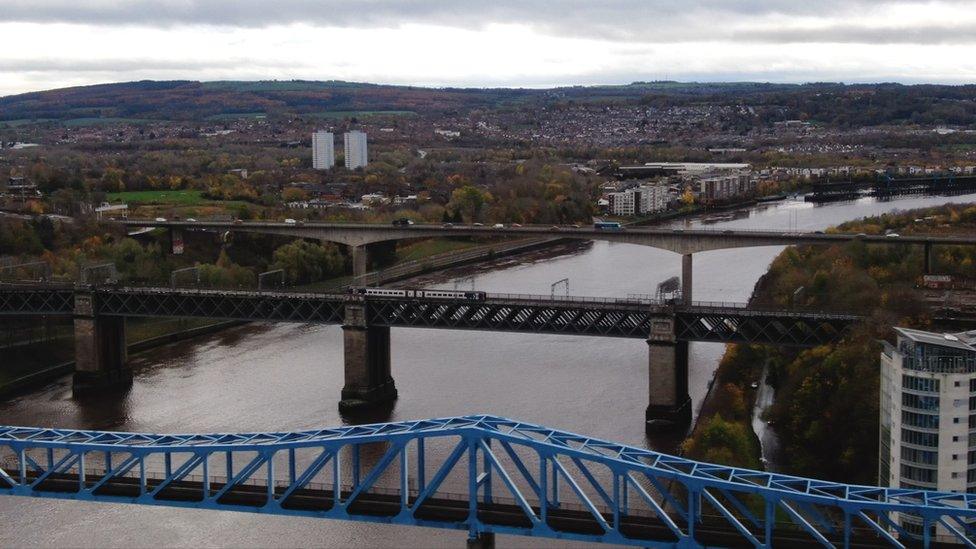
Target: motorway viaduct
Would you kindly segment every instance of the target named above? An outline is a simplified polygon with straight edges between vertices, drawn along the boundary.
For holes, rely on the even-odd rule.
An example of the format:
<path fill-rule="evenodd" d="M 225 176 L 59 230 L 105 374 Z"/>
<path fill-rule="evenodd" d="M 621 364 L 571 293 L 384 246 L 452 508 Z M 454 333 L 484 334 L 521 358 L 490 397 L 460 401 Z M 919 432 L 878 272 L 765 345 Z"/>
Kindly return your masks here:
<path fill-rule="evenodd" d="M 201 317 L 254 321 L 338 324 L 343 327 L 344 379 L 340 409 L 347 410 L 382 405 L 396 399 L 397 393 L 391 371 L 390 327 L 436 328 L 637 338 L 648 342 L 648 406 L 645 414 L 649 430 L 685 426 L 691 417 L 691 403 L 688 393 L 688 341 L 759 343 L 796 346 L 813 346 L 840 338 L 848 326 L 859 320 L 857 316 L 776 310 L 752 310 L 742 306 L 715 304 L 670 305 L 647 299 L 611 299 L 487 294 L 483 299 L 449 299 L 418 297 L 383 297 L 336 293 L 328 294 L 140 288 L 0 285 L 0 316 L 17 317 L 57 316 L 73 318 L 76 362 L 73 387 L 79 392 L 128 385 L 132 375 L 126 363 L 125 317 Z"/>
<path fill-rule="evenodd" d="M 932 245 L 976 245 L 976 236 L 890 236 L 841 233 L 725 230 L 721 231 L 634 227 L 618 230 L 598 230 L 591 227 L 555 226 L 491 227 L 468 225 L 417 224 L 405 226 L 365 224 L 251 222 L 173 221 L 134 220 L 130 219 L 118 222 L 130 228 L 158 227 L 170 229 L 175 235 L 184 230 L 199 230 L 245 232 L 277 235 L 320 240 L 350 247 L 354 276 L 359 277 L 367 273 L 368 246 L 384 242 L 423 238 L 466 236 L 470 237 L 549 238 L 556 236 L 575 239 L 601 240 L 648 246 L 682 254 L 682 296 L 686 303 L 692 303 L 692 254 L 699 252 L 731 248 L 809 244 L 834 244 L 855 241 L 884 245 L 907 244 L 919 245 L 925 247 L 925 272 L 930 273 Z"/>

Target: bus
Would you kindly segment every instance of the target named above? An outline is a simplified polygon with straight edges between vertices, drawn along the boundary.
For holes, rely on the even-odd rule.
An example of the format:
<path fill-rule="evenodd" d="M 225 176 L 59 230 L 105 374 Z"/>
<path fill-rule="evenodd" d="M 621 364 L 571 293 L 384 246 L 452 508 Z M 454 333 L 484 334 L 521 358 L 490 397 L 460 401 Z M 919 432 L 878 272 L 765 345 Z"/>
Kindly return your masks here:
<path fill-rule="evenodd" d="M 612 231 L 618 231 L 623 230 L 622 225 L 618 222 L 612 222 L 598 221 L 593 224 L 593 228 L 597 230 Z"/>

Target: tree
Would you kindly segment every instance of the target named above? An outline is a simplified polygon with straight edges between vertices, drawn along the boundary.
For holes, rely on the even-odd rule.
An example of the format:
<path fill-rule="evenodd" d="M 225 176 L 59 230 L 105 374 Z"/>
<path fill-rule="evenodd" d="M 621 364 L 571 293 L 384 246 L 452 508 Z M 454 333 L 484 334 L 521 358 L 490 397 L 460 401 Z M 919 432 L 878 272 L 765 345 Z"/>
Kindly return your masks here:
<path fill-rule="evenodd" d="M 298 202 L 306 200 L 308 197 L 307 193 L 302 189 L 295 187 L 288 187 L 283 190 L 281 194 L 282 201 L 287 203 L 294 202 Z"/>
<path fill-rule="evenodd" d="M 755 444 L 752 439 L 753 435 L 747 431 L 746 427 L 742 424 L 727 421 L 720 415 L 714 415 L 698 428 L 694 436 L 686 440 L 682 445 L 685 452 L 693 458 L 713 463 L 743 467 L 755 467 L 758 461 Z"/>
<path fill-rule="evenodd" d="M 493 198 L 491 194 L 476 187 L 471 185 L 466 185 L 452 191 L 451 200 L 448 207 L 456 212 L 460 213 L 470 221 L 481 221 L 485 206 L 492 201 Z"/>
<path fill-rule="evenodd" d="M 336 245 L 330 243 L 322 244 L 314 243 L 304 240 L 295 240 L 276 249 L 273 255 L 273 262 L 270 269 L 284 269 L 287 282 L 291 284 L 298 284 L 318 282 L 324 279 L 342 274 L 345 266 L 345 261 Z"/>

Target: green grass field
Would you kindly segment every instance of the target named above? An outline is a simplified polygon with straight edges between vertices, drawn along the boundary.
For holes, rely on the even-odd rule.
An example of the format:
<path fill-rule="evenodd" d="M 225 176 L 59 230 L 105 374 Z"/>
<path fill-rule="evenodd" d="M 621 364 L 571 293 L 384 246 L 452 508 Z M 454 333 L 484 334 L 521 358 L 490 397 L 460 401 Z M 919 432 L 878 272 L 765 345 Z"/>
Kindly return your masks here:
<path fill-rule="evenodd" d="M 431 239 L 411 243 L 398 247 L 397 254 L 398 259 L 396 263 L 421 259 L 434 255 L 469 248 L 478 245 L 478 242 L 466 241 L 460 241 L 441 239 Z"/>
<path fill-rule="evenodd" d="M 196 190 L 158 190 L 156 191 L 137 191 L 108 193 L 107 198 L 109 202 L 122 202 L 130 205 L 147 204 L 172 204 L 189 206 L 202 204 L 207 201 L 202 195 L 202 191 Z"/>

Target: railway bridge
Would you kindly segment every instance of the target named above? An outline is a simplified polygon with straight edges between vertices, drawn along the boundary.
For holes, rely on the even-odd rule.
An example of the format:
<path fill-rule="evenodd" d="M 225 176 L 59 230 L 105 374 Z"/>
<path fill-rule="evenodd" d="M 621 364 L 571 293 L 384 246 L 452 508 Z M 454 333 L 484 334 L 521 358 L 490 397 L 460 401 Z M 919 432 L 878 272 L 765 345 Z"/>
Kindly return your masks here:
<path fill-rule="evenodd" d="M 646 547 L 894 547 L 975 546 L 976 495 L 846 484 L 701 462 L 488 414 L 301 431 L 197 434 L 157 434 L 0 426 L 0 495 L 231 511 L 459 530 L 468 533 L 468 547 L 492 548 L 495 533 Z M 915 535 L 902 526 L 910 519 L 922 523 L 921 533 Z"/>
<path fill-rule="evenodd" d="M 797 346 L 814 346 L 838 339 L 859 316 L 796 311 L 751 309 L 743 304 L 717 303 L 668 304 L 646 298 L 594 298 L 423 291 L 410 295 L 382 295 L 201 290 L 98 286 L 0 285 L 0 315 L 21 317 L 42 316 L 72 317 L 74 322 L 76 368 L 73 387 L 79 391 L 130 383 L 131 373 L 126 364 L 125 317 L 197 317 L 272 322 L 324 323 L 342 325 L 344 348 L 344 384 L 339 408 L 346 410 L 389 403 L 398 396 L 391 370 L 390 329 L 395 327 L 577 335 L 644 339 L 648 345 L 648 404 L 645 416 L 649 430 L 685 425 L 691 418 L 691 404 L 688 392 L 688 342 L 695 341 L 752 343 Z"/>

